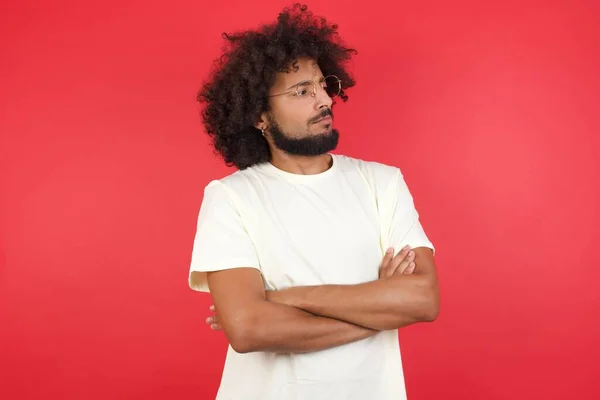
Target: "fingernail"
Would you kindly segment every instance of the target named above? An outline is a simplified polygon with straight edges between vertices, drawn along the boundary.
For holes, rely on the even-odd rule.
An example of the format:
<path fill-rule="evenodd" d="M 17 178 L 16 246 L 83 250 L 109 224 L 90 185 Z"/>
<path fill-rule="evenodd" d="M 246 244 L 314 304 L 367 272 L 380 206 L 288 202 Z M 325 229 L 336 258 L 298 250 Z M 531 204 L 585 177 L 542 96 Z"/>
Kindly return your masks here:
<path fill-rule="evenodd" d="M 414 261 L 413 263 L 412 261 L 409 265 L 411 266 L 409 267 L 414 267 L 415 265 Z"/>
<path fill-rule="evenodd" d="M 411 250 L 409 253 L 410 256 L 413 256 L 414 254 L 413 250 L 412 252 Z"/>
<path fill-rule="evenodd" d="M 394 249 L 390 247 L 389 249 L 388 247 L 387 253 L 390 254 L 393 250 Z"/>
<path fill-rule="evenodd" d="M 212 317 L 209 317 L 206 319 L 206 323 L 211 323 L 212 321 Z"/>
<path fill-rule="evenodd" d="M 408 245 L 407 245 L 403 247 L 403 250 L 407 250 L 411 247 Z"/>
<path fill-rule="evenodd" d="M 217 326 L 216 324 L 211 324 L 211 329 L 216 330 Z"/>
<path fill-rule="evenodd" d="M 212 305 L 208 308 L 212 311 L 214 311 L 215 308 L 214 305 Z"/>

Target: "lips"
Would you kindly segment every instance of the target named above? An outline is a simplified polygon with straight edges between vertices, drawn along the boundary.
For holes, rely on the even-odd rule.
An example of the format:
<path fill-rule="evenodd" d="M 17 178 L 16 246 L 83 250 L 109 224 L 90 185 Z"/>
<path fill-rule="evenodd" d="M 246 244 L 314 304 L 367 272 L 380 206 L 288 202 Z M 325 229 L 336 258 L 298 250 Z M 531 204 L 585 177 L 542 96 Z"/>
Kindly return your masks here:
<path fill-rule="evenodd" d="M 326 116 L 314 122 L 317 123 L 331 123 L 332 121 L 332 120 L 331 116 Z"/>

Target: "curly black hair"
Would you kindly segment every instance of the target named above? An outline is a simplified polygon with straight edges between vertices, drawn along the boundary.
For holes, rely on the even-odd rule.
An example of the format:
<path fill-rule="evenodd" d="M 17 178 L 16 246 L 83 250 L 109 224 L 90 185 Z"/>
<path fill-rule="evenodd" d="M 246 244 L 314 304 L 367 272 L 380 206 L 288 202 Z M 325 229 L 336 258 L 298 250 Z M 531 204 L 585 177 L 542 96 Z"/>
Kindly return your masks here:
<path fill-rule="evenodd" d="M 216 152 L 222 156 L 227 166 L 235 166 L 241 170 L 256 164 L 270 160 L 270 150 L 266 140 L 255 126 L 261 114 L 268 110 L 268 90 L 274 84 L 277 72 L 289 72 L 299 58 L 310 58 L 315 60 L 325 75 L 335 75 L 341 79 L 342 87 L 339 98 L 346 102 L 348 98 L 345 90 L 355 85 L 354 80 L 344 66 L 357 51 L 346 47 L 340 39 L 337 30 L 337 25 L 328 23 L 325 18 L 314 16 L 305 5 L 295 4 L 286 8 L 280 13 L 275 24 L 261 25 L 256 31 L 248 30 L 231 34 L 223 33 L 223 37 L 226 41 L 222 56 L 215 61 L 209 82 L 204 83 L 197 95 L 197 100 L 205 105 L 201 113 L 205 130 L 211 137 Z"/>

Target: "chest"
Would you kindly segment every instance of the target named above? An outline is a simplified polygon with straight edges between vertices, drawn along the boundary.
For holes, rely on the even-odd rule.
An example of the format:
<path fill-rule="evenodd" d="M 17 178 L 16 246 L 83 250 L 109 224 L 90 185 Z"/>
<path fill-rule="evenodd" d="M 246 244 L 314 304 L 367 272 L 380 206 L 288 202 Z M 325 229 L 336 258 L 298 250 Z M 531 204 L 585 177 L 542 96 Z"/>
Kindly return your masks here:
<path fill-rule="evenodd" d="M 360 283 L 376 279 L 382 257 L 377 201 L 367 187 L 339 182 L 330 182 L 323 185 L 285 185 L 274 190 L 266 188 L 256 194 L 256 204 L 245 213 L 246 226 L 255 246 L 265 281 L 269 288 L 276 289 L 299 285 L 344 284 Z"/>

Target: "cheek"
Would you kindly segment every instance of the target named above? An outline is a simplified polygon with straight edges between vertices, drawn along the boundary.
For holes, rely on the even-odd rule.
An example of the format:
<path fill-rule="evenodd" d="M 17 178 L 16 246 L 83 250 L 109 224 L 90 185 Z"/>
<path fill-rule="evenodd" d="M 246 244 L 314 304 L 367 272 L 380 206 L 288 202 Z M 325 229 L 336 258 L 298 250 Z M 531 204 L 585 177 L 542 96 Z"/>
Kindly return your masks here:
<path fill-rule="evenodd" d="M 297 127 L 305 128 L 308 124 L 309 119 L 311 114 L 300 108 L 295 107 L 293 108 L 288 108 L 284 109 L 274 110 L 273 116 L 280 127 L 285 128 L 299 128 Z"/>

